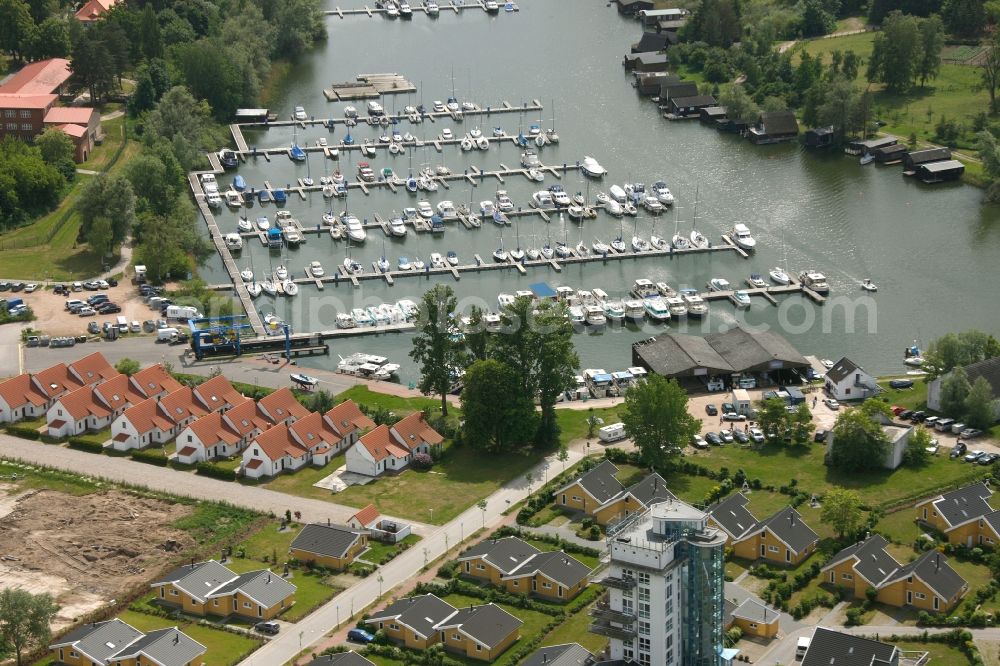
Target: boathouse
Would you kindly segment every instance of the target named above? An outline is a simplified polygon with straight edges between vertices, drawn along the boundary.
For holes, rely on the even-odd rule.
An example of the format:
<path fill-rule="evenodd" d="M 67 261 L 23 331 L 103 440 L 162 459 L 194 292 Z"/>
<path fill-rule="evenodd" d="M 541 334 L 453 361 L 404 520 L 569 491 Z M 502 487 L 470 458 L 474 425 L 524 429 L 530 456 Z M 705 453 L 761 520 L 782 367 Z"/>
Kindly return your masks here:
<path fill-rule="evenodd" d="M 871 152 L 877 162 L 885 164 L 895 164 L 900 162 L 907 151 L 906 146 L 897 143 L 887 146 L 883 146 Z"/>
<path fill-rule="evenodd" d="M 769 144 L 791 141 L 796 138 L 799 132 L 797 121 L 793 112 L 789 110 L 773 112 L 765 112 L 761 114 L 756 125 L 749 128 L 748 133 L 751 142 L 758 145 Z"/>
<path fill-rule="evenodd" d="M 845 149 L 846 154 L 858 155 L 867 153 L 871 153 L 876 149 L 891 145 L 898 143 L 898 138 L 888 136 L 873 139 L 861 140 L 855 140 L 848 143 Z"/>
<path fill-rule="evenodd" d="M 659 99 L 659 105 L 662 110 L 669 110 L 669 100 L 674 97 L 690 97 L 697 96 L 699 92 L 696 84 L 690 81 L 677 79 L 662 82 L 660 86 Z"/>
<path fill-rule="evenodd" d="M 808 129 L 805 133 L 803 142 L 805 146 L 813 148 L 827 147 L 833 144 L 835 136 L 833 125 L 824 127 Z"/>
<path fill-rule="evenodd" d="M 946 147 L 931 148 L 908 152 L 903 157 L 904 174 L 913 175 L 916 171 L 917 167 L 921 165 L 939 161 L 952 160 L 952 155 L 950 149 Z"/>
<path fill-rule="evenodd" d="M 631 46 L 631 53 L 635 54 L 649 52 L 658 52 L 666 50 L 668 45 L 668 39 L 665 34 L 650 32 L 644 32 L 639 41 Z"/>
<path fill-rule="evenodd" d="M 667 69 L 668 59 L 666 53 L 649 52 L 626 55 L 624 59 L 624 66 L 628 69 L 632 69 L 638 72 L 665 72 Z"/>
<path fill-rule="evenodd" d="M 669 102 L 669 115 L 680 118 L 695 117 L 699 115 L 701 109 L 716 106 L 716 99 L 711 95 L 696 95 L 687 97 L 676 97 L 672 96 Z"/>
<path fill-rule="evenodd" d="M 676 75 L 671 75 L 665 72 L 635 72 L 636 81 L 635 86 L 640 94 L 646 96 L 656 96 L 660 94 L 662 82 L 673 79 L 677 79 Z"/>
<path fill-rule="evenodd" d="M 688 13 L 686 9 L 676 8 L 657 9 L 643 10 L 639 11 L 639 18 L 645 27 L 651 27 L 655 26 L 661 21 L 680 21 L 684 20 Z"/>
<path fill-rule="evenodd" d="M 653 0 L 617 0 L 618 8 L 618 12 L 623 15 L 637 17 L 641 11 L 650 11 L 654 9 L 654 4 Z"/>
<path fill-rule="evenodd" d="M 701 122 L 715 127 L 719 121 L 727 120 L 727 112 L 725 107 L 715 105 L 701 108 L 699 111 L 699 117 Z"/>
<path fill-rule="evenodd" d="M 919 179 L 925 183 L 934 183 L 958 179 L 964 172 L 964 165 L 959 160 L 947 160 L 922 164 L 917 167 L 916 174 Z"/>

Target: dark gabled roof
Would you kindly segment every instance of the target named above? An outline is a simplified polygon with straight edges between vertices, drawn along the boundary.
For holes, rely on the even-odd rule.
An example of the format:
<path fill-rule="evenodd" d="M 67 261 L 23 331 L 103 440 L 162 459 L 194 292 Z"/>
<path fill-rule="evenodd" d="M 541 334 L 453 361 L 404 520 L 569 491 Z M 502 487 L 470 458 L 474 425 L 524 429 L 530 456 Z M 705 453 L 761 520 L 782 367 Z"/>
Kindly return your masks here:
<path fill-rule="evenodd" d="M 811 545 L 818 542 L 819 537 L 802 519 L 800 514 L 793 508 L 789 506 L 782 509 L 761 523 L 761 528 L 769 529 L 773 533 L 784 543 L 798 553 L 802 552 Z"/>
<path fill-rule="evenodd" d="M 808 649 L 801 662 L 801 666 L 874 666 L 891 663 L 897 650 L 894 646 L 858 636 L 842 633 L 821 627 L 817 627 L 813 635 Z"/>
<path fill-rule="evenodd" d="M 716 104 L 716 99 L 711 95 L 694 95 L 685 97 L 671 96 L 670 100 L 674 105 L 679 107 L 702 106 L 710 106 Z"/>
<path fill-rule="evenodd" d="M 531 575 L 538 573 L 567 588 L 571 588 L 586 580 L 590 569 L 580 561 L 561 551 L 540 553 L 530 558 L 510 574 L 508 577 L 513 578 Z"/>
<path fill-rule="evenodd" d="M 989 504 L 987 500 L 992 493 L 984 483 L 980 482 L 945 493 L 938 499 L 933 501 L 933 506 L 947 523 L 953 527 L 981 517 L 993 512 L 993 508 Z"/>
<path fill-rule="evenodd" d="M 965 370 L 970 383 L 974 382 L 977 378 L 982 377 L 989 383 L 992 389 L 994 397 L 1000 397 L 1000 357 L 994 357 L 965 366 Z"/>
<path fill-rule="evenodd" d="M 439 623 L 439 629 L 452 628 L 457 628 L 478 643 L 491 649 L 500 644 L 523 625 L 523 621 L 492 603 L 460 609 L 444 622 Z"/>
<path fill-rule="evenodd" d="M 885 549 L 888 544 L 888 540 L 877 534 L 844 549 L 837 553 L 823 569 L 825 571 L 848 559 L 854 559 L 853 571 L 860 575 L 873 586 L 877 587 L 899 568 L 899 564 Z"/>
<path fill-rule="evenodd" d="M 539 549 L 517 537 L 508 537 L 500 539 L 486 539 L 475 545 L 462 554 L 457 560 L 461 561 L 478 558 L 482 558 L 494 566 L 503 574 L 508 574 L 512 572 L 533 556 L 541 552 Z"/>
<path fill-rule="evenodd" d="M 114 619 L 109 621 L 82 625 L 66 634 L 56 641 L 49 647 L 71 646 L 77 651 L 96 661 L 103 663 L 110 657 L 142 637 L 143 633 L 120 620 Z"/>
<path fill-rule="evenodd" d="M 843 357 L 827 371 L 825 376 L 833 382 L 838 383 L 858 370 L 864 370 L 846 357 Z"/>
<path fill-rule="evenodd" d="M 765 133 L 769 135 L 794 134 L 798 134 L 798 126 L 796 118 L 793 111 L 788 110 L 783 111 L 767 112 L 762 113 L 760 119 L 760 123 Z"/>
<path fill-rule="evenodd" d="M 887 580 L 886 584 L 908 577 L 912 575 L 918 577 L 932 589 L 937 595 L 946 600 L 950 599 L 967 587 L 967 582 L 947 564 L 947 557 L 940 552 L 932 550 L 924 553 L 915 561 L 901 567 Z"/>
<path fill-rule="evenodd" d="M 737 608 L 737 604 L 727 598 L 724 602 L 724 621 L 723 626 L 726 628 L 730 627 L 734 620 L 733 613 Z"/>
<path fill-rule="evenodd" d="M 644 32 L 642 36 L 638 42 L 632 46 L 632 50 L 636 53 L 661 51 L 667 48 L 668 41 L 665 34 L 652 32 Z"/>
<path fill-rule="evenodd" d="M 906 146 L 899 144 L 893 144 L 895 145 L 884 146 L 872 151 L 872 155 L 881 156 L 893 155 L 907 152 Z"/>
<path fill-rule="evenodd" d="M 950 149 L 943 147 L 931 148 L 908 152 L 905 159 L 909 163 L 913 165 L 917 165 L 936 161 L 949 160 L 952 156 Z"/>
<path fill-rule="evenodd" d="M 749 500 L 742 492 L 737 492 L 720 502 L 710 509 L 709 514 L 716 523 L 735 540 L 738 540 L 759 526 L 759 522 L 746 507 Z"/>
<path fill-rule="evenodd" d="M 400 623 L 413 630 L 422 636 L 427 637 L 432 635 L 437 625 L 452 617 L 458 611 L 452 606 L 431 593 L 419 596 L 404 598 L 395 602 L 381 611 L 377 611 L 369 618 L 369 622 L 375 622 L 395 619 Z"/>
<path fill-rule="evenodd" d="M 992 527 L 993 531 L 1000 537 L 1000 509 L 984 516 L 983 517 L 984 522 Z"/>
<path fill-rule="evenodd" d="M 668 61 L 668 57 L 665 53 L 655 52 L 642 52 L 635 55 L 636 62 L 643 65 L 653 65 L 666 64 Z"/>
<path fill-rule="evenodd" d="M 293 594 L 297 588 L 279 575 L 265 569 L 244 573 L 225 585 L 217 589 L 211 596 L 219 597 L 240 592 L 252 599 L 265 608 L 271 608 L 279 604 Z"/>
<path fill-rule="evenodd" d="M 570 643 L 559 645 L 541 647 L 522 661 L 520 666 L 589 666 L 594 660 L 593 654 L 577 643 Z"/>
<path fill-rule="evenodd" d="M 308 666 L 375 666 L 373 662 L 353 651 L 344 652 L 324 655 L 320 656 L 308 663 Z"/>
<path fill-rule="evenodd" d="M 716 119 L 723 119 L 727 117 L 727 109 L 722 106 L 708 106 L 710 107 L 705 107 L 700 110 L 702 116 L 707 116 Z"/>
<path fill-rule="evenodd" d="M 698 95 L 697 85 L 689 81 L 677 79 L 669 82 L 665 81 L 661 82 L 660 93 L 661 103 L 665 102 L 669 99 L 676 97 L 689 97 Z"/>
<path fill-rule="evenodd" d="M 218 588 L 236 578 L 236 574 L 215 560 L 210 560 L 192 565 L 183 565 L 173 570 L 151 584 L 155 586 L 171 583 L 176 587 L 196 599 L 203 601 Z"/>
<path fill-rule="evenodd" d="M 577 483 L 600 504 L 604 504 L 621 493 L 625 489 L 615 476 L 619 470 L 613 463 L 606 459 L 599 464 L 566 486 L 563 490 Z"/>
<path fill-rule="evenodd" d="M 155 663 L 165 666 L 186 666 L 207 651 L 206 647 L 188 636 L 175 627 L 148 632 L 141 638 L 123 649 L 108 657 L 107 662 L 135 658 L 139 655 L 144 655 Z"/>
<path fill-rule="evenodd" d="M 354 529 L 346 526 L 317 524 L 313 523 L 305 526 L 292 542 L 290 548 L 300 550 L 319 555 L 341 558 L 345 556 L 349 550 L 366 531 Z"/>
<path fill-rule="evenodd" d="M 711 374 L 733 373 L 733 369 L 729 364 L 709 343 L 705 337 L 677 334 L 666 334 L 658 337 L 652 342 L 638 342 L 633 345 L 633 353 L 640 357 L 651 371 L 667 376 L 672 376 L 690 373 L 699 368 L 704 368 Z"/>
<path fill-rule="evenodd" d="M 647 507 L 655 502 L 673 500 L 677 499 L 667 488 L 666 482 L 659 474 L 654 472 L 644 478 L 631 486 L 626 490 L 630 495 L 638 501 Z"/>
<path fill-rule="evenodd" d="M 747 598 L 736 608 L 732 612 L 733 617 L 760 624 L 771 624 L 778 621 L 780 617 L 779 611 L 772 609 L 752 598 Z"/>
<path fill-rule="evenodd" d="M 750 332 L 738 326 L 727 331 L 708 335 L 705 339 L 736 371 L 758 370 L 765 371 L 771 369 L 774 362 L 779 361 L 786 367 L 805 367 L 810 364 L 785 338 L 771 331 Z"/>

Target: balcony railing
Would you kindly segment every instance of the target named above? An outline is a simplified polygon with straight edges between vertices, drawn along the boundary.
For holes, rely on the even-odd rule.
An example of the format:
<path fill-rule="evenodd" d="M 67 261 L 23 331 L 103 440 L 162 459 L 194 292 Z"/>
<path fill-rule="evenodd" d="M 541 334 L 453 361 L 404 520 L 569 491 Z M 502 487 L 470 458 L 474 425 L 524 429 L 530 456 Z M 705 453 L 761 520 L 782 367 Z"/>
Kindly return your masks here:
<path fill-rule="evenodd" d="M 596 604 L 589 612 L 591 616 L 598 620 L 604 620 L 621 624 L 630 624 L 634 622 L 636 618 L 635 614 L 612 609 L 607 604 Z"/>
<path fill-rule="evenodd" d="M 631 628 L 613 626 L 605 621 L 599 620 L 591 624 L 589 629 L 591 633 L 607 636 L 607 637 L 620 640 L 631 640 L 637 635 L 635 630 Z"/>
<path fill-rule="evenodd" d="M 630 590 L 636 588 L 636 579 L 631 577 L 618 577 L 609 575 L 594 581 L 597 584 L 622 590 Z"/>

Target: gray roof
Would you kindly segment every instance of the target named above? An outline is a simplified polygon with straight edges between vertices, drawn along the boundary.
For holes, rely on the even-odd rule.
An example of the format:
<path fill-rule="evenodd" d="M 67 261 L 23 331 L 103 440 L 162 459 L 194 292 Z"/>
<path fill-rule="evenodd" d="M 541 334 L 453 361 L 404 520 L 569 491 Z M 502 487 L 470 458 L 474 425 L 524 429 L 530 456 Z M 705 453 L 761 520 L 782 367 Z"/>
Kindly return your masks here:
<path fill-rule="evenodd" d="M 682 97 L 672 96 L 670 100 L 673 105 L 679 107 L 685 107 L 700 106 L 704 107 L 716 104 L 716 99 L 711 95 L 694 95 Z"/>
<path fill-rule="evenodd" d="M 734 369 L 703 337 L 678 334 L 664 334 L 650 341 L 641 341 L 633 344 L 633 357 L 638 359 L 652 371 L 665 376 L 692 374 L 696 369 L 703 368 L 708 370 L 710 374 L 731 373 Z"/>
<path fill-rule="evenodd" d="M 693 82 L 685 80 L 678 79 L 674 80 L 666 81 L 661 82 L 660 91 L 661 104 L 670 98 L 677 97 L 688 97 L 698 94 L 697 85 Z"/>
<path fill-rule="evenodd" d="M 634 53 L 658 51 L 664 50 L 667 46 L 667 37 L 661 33 L 649 32 L 644 32 L 638 42 L 631 47 Z"/>
<path fill-rule="evenodd" d="M 393 603 L 382 611 L 375 613 L 369 618 L 369 622 L 374 622 L 394 619 L 423 636 L 428 637 L 435 631 L 435 627 L 449 618 L 456 613 L 456 608 L 432 594 L 426 594 L 420 596 L 404 598 Z"/>
<path fill-rule="evenodd" d="M 211 596 L 223 596 L 241 592 L 266 608 L 270 608 L 279 604 L 293 594 L 297 588 L 279 575 L 265 569 L 244 573 L 225 585 L 217 589 Z"/>
<path fill-rule="evenodd" d="M 748 598 L 732 611 L 732 615 L 737 618 L 743 619 L 760 624 L 770 624 L 778 620 L 780 615 L 778 611 L 772 609 L 752 598 Z"/>
<path fill-rule="evenodd" d="M 635 55 L 635 60 L 639 63 L 644 65 L 665 64 L 668 62 L 668 58 L 665 53 L 655 52 L 642 52 Z"/>
<path fill-rule="evenodd" d="M 668 376 L 693 375 L 697 369 L 705 369 L 711 374 L 723 374 L 748 371 L 766 371 L 772 369 L 775 362 L 780 362 L 781 367 L 806 367 L 810 364 L 786 339 L 771 331 L 751 333 L 737 326 L 723 333 L 717 333 L 702 337 L 669 333 L 650 340 L 641 341 L 633 344 L 633 358 L 658 374 Z"/>
<path fill-rule="evenodd" d="M 475 545 L 462 554 L 457 560 L 461 561 L 477 558 L 482 558 L 494 566 L 505 575 L 512 572 L 533 556 L 541 552 L 539 549 L 517 537 L 507 537 L 500 539 L 486 539 Z"/>
<path fill-rule="evenodd" d="M 357 530 L 346 526 L 312 523 L 305 526 L 292 542 L 290 548 L 320 555 L 341 558 L 345 556 L 348 551 L 365 532 L 364 530 Z"/>
<path fill-rule="evenodd" d="M 974 382 L 977 378 L 982 377 L 989 383 L 993 391 L 994 397 L 1000 397 L 1000 357 L 994 357 L 965 366 L 965 370 L 970 383 Z"/>
<path fill-rule="evenodd" d="M 889 580 L 894 581 L 914 575 L 920 578 L 939 596 L 946 600 L 951 599 L 967 587 L 967 582 L 947 564 L 947 557 L 939 552 L 933 550 L 926 552 L 916 560 L 902 567 Z"/>
<path fill-rule="evenodd" d="M 735 602 L 725 598 L 724 603 L 724 622 L 723 626 L 728 628 L 732 623 L 734 619 L 733 614 L 737 607 Z"/>
<path fill-rule="evenodd" d="M 218 588 L 235 578 L 236 574 L 215 560 L 210 560 L 192 565 L 184 565 L 177 568 L 152 583 L 153 587 L 171 582 L 179 589 L 199 600 L 204 600 Z"/>
<path fill-rule="evenodd" d="M 877 666 L 891 663 L 896 655 L 896 647 L 891 645 L 858 636 L 843 633 L 817 626 L 808 649 L 800 666 Z"/>
<path fill-rule="evenodd" d="M 852 361 L 846 357 L 842 357 L 839 361 L 828 370 L 825 376 L 833 382 L 838 383 L 853 373 L 857 370 L 863 370 Z"/>
<path fill-rule="evenodd" d="M 780 134 L 797 134 L 799 130 L 796 118 L 793 111 L 788 110 L 783 111 L 767 112 L 762 113 L 760 119 L 760 124 L 766 134 L 771 135 Z"/>
<path fill-rule="evenodd" d="M 945 160 L 918 165 L 920 170 L 926 172 L 933 173 L 958 169 L 964 170 L 964 164 L 960 161 L 952 159 L 953 160 Z"/>
<path fill-rule="evenodd" d="M 594 655 L 577 643 L 569 643 L 560 645 L 541 647 L 521 662 L 521 666 L 588 666 L 594 659 Z"/>
<path fill-rule="evenodd" d="M 532 575 L 537 572 L 565 587 L 573 587 L 586 579 L 590 571 L 588 567 L 578 560 L 562 551 L 554 551 L 536 554 L 509 575 L 511 577 L 519 577 L 527 575 Z"/>
<path fill-rule="evenodd" d="M 899 568 L 899 564 L 885 549 L 888 544 L 888 540 L 877 534 L 842 550 L 824 567 L 824 571 L 849 558 L 856 559 L 853 570 L 874 586 L 878 586 Z"/>
<path fill-rule="evenodd" d="M 734 539 L 739 539 L 758 526 L 759 522 L 746 507 L 749 500 L 742 492 L 738 492 L 720 502 L 710 509 L 709 513 L 715 522 Z"/>
<path fill-rule="evenodd" d="M 761 527 L 770 529 L 778 538 L 799 554 L 818 541 L 819 537 L 802 519 L 800 514 L 791 506 L 783 508 L 761 523 Z"/>
<path fill-rule="evenodd" d="M 564 489 L 578 483 L 596 500 L 602 505 L 620 494 L 625 489 L 615 476 L 619 468 L 606 459 L 599 464 L 567 485 Z"/>
<path fill-rule="evenodd" d="M 115 619 L 105 622 L 81 625 L 63 636 L 51 645 L 52 648 L 72 646 L 74 650 L 85 655 L 94 661 L 102 663 L 128 645 L 141 638 L 143 633 L 120 620 Z"/>
<path fill-rule="evenodd" d="M 946 147 L 937 147 L 908 152 L 904 159 L 907 164 L 916 165 L 931 162 L 951 159 L 951 151 Z"/>
<path fill-rule="evenodd" d="M 375 666 L 373 662 L 353 651 L 347 651 L 333 654 L 322 655 L 309 662 L 307 666 Z"/>
<path fill-rule="evenodd" d="M 953 527 L 981 517 L 994 511 L 987 500 L 992 494 L 989 488 L 981 482 L 945 493 L 938 499 L 933 502 L 933 506 L 949 525 Z"/>
<path fill-rule="evenodd" d="M 990 513 L 983 517 L 984 521 L 991 526 L 996 534 L 1000 537 L 1000 510 Z"/>
<path fill-rule="evenodd" d="M 650 506 L 653 502 L 677 499 L 667 488 L 665 480 L 657 473 L 652 473 L 628 488 L 627 490 L 634 498 L 645 506 Z"/>
<path fill-rule="evenodd" d="M 735 371 L 758 370 L 770 370 L 772 361 L 782 361 L 785 367 L 806 367 L 810 364 L 786 339 L 772 331 L 764 331 L 752 333 L 740 327 L 735 327 L 723 333 L 716 333 L 706 336 L 706 341 L 724 358 L 728 361 Z"/>
<path fill-rule="evenodd" d="M 440 629 L 457 628 L 478 643 L 491 649 L 500 644 L 523 625 L 523 621 L 492 603 L 460 609 L 445 622 L 440 623 Z"/>
<path fill-rule="evenodd" d="M 206 652 L 207 648 L 185 634 L 175 627 L 150 631 L 144 636 L 107 659 L 126 659 L 141 654 L 163 666 L 185 666 Z"/>

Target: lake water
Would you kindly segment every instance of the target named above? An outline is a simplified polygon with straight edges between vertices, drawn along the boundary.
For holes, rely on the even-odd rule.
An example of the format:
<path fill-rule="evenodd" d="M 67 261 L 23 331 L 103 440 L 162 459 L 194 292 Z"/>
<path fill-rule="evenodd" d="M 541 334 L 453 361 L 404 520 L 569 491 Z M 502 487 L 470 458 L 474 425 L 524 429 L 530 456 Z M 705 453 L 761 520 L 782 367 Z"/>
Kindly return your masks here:
<path fill-rule="evenodd" d="M 638 276 L 701 289 L 712 276 L 737 283 L 780 264 L 792 273 L 813 267 L 829 276 L 832 302 L 818 308 L 799 296 L 779 297 L 780 308 L 758 299 L 738 317 L 744 324 L 774 327 L 805 353 L 835 359 L 845 354 L 875 373 L 902 371 L 902 349 L 916 339 L 924 343 L 948 331 L 975 327 L 996 332 L 1000 319 L 996 295 L 1000 262 L 1000 208 L 980 206 L 981 190 L 955 183 L 927 187 L 901 175 L 900 166 L 859 166 L 854 156 L 807 151 L 796 143 L 759 147 L 691 121 L 669 122 L 660 117 L 654 103 L 637 95 L 620 61 L 641 32 L 638 22 L 620 17 L 613 7 L 560 0 L 528 1 L 515 13 L 443 12 L 436 20 L 417 13 L 410 21 L 366 17 L 328 18 L 329 41 L 299 64 L 283 83 L 270 107 L 284 118 L 299 104 L 316 117 L 341 116 L 345 103 L 327 103 L 321 88 L 363 73 L 398 72 L 417 85 L 420 93 L 382 98 L 387 111 L 455 96 L 485 106 L 539 99 L 546 107 L 542 114 L 504 114 L 487 119 L 400 125 L 400 131 L 431 139 L 449 126 L 460 136 L 480 122 L 486 135 L 495 124 L 514 134 L 534 123 L 556 127 L 562 142 L 539 151 L 542 162 L 562 165 L 593 154 L 610 172 L 602 183 L 590 183 L 590 197 L 614 183 L 666 181 L 676 196 L 681 229 L 690 229 L 698 190 L 698 227 L 714 242 L 737 221 L 749 225 L 759 250 L 747 261 L 731 251 L 676 258 L 645 258 L 565 266 L 561 273 L 535 267 L 522 277 L 512 270 L 438 278 L 452 285 L 464 306 L 475 302 L 496 310 L 496 295 L 539 282 L 624 294 Z M 368 281 L 358 290 L 348 284 L 302 287 L 296 299 L 257 299 L 260 310 L 274 309 L 300 331 L 333 328 L 333 311 L 405 298 L 417 301 L 433 279 L 399 278 L 394 287 Z M 575 336 L 582 366 L 618 369 L 630 365 L 631 342 L 670 329 L 702 334 L 735 324 L 738 318 L 730 303 L 715 302 L 705 322 L 633 327 Z M 454 249 L 467 264 L 477 252 L 486 259 L 499 244 L 498 227 L 487 224 L 476 231 L 453 225 L 441 236 L 408 234 L 403 240 L 385 239 L 384 251 L 394 266 L 398 255 L 426 257 Z M 505 246 L 543 244 L 547 238 L 606 242 L 619 234 L 620 222 L 602 213 L 582 225 L 528 216 L 505 231 Z M 322 261 L 328 273 L 343 261 L 347 248 L 323 233 L 280 259 L 251 241 L 237 262 L 259 271 L 284 261 L 297 277 L 314 258 Z M 560 182 L 548 175 L 543 185 L 512 176 L 503 186 L 491 178 L 475 188 L 458 181 L 427 196 L 430 202 L 492 199 L 498 185 L 507 190 L 517 206 L 527 206 L 532 191 L 559 182 L 570 192 L 588 190 L 580 176 L 572 172 Z M 509 143 L 463 154 L 457 146 L 415 150 L 412 166 L 444 164 L 457 173 L 473 165 L 486 169 L 517 165 L 521 151 Z M 250 185 L 285 184 L 309 173 L 317 180 L 337 164 L 313 153 L 307 164 L 295 164 L 283 156 L 247 162 L 239 171 Z M 364 350 L 404 362 L 403 381 L 412 381 L 417 374 L 407 361 L 409 334 L 391 334 L 332 341 L 330 359 L 303 359 L 302 365 L 333 366 L 337 356 Z M 397 194 L 375 190 L 368 197 L 353 189 L 346 205 L 358 217 L 387 216 L 418 200 L 401 189 Z M 317 192 L 306 202 L 290 197 L 286 208 L 307 226 L 318 222 L 328 205 Z M 291 127 L 246 133 L 250 146 L 287 146 L 293 139 Z M 364 247 L 351 249 L 352 256 L 366 266 L 383 254 L 382 232 L 370 230 Z M 405 177 L 412 157 L 382 152 L 369 161 L 376 170 L 389 165 Z M 335 144 L 344 136 L 343 125 L 332 134 L 320 127 L 297 131 L 298 142 L 311 145 L 322 135 Z M 229 281 L 215 256 L 200 271 L 208 282 Z M 655 220 L 661 236 L 673 235 L 674 215 L 668 212 Z M 865 299 L 858 283 L 867 276 L 879 285 L 879 293 Z M 218 216 L 221 230 L 236 230 L 236 215 L 225 210 Z M 351 178 L 361 155 L 342 156 L 340 167 Z M 380 133 L 362 124 L 351 131 L 357 141 Z M 641 213 L 636 224 L 647 238 L 654 220 Z M 635 220 L 625 217 L 624 237 L 630 238 Z"/>

